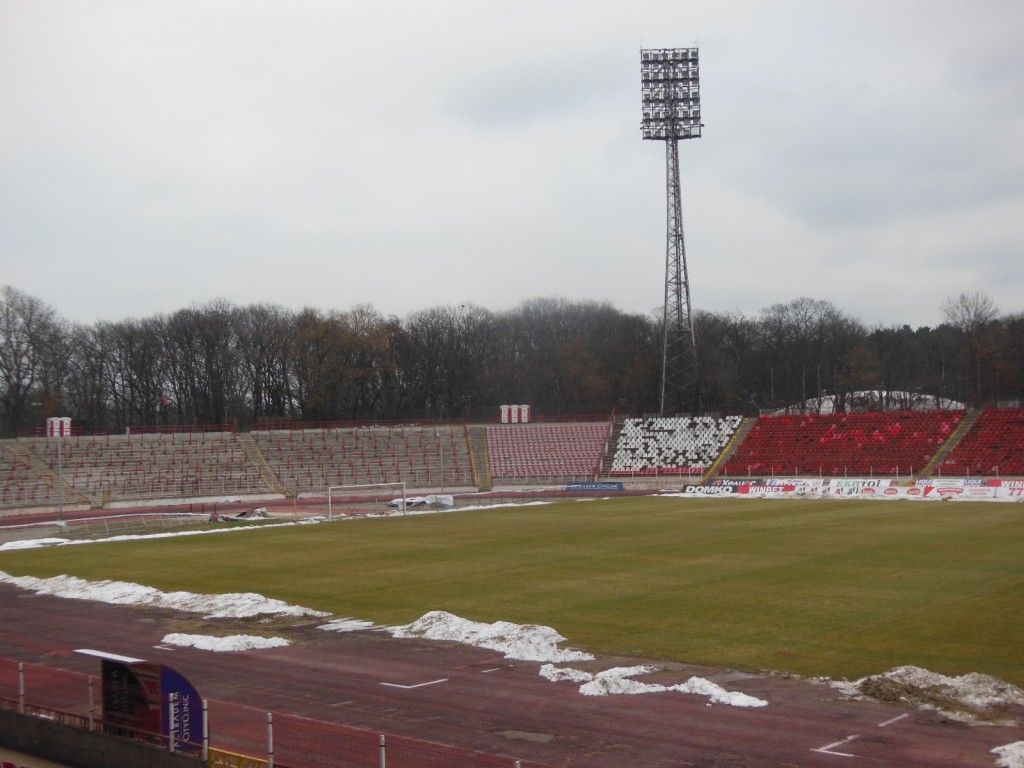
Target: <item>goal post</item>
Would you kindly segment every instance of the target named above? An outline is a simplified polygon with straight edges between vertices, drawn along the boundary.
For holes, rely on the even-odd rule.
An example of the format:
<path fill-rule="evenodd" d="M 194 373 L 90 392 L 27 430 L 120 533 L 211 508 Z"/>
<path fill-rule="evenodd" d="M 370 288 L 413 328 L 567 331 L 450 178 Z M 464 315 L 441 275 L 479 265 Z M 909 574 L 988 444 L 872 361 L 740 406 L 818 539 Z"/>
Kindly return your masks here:
<path fill-rule="evenodd" d="M 382 499 L 386 504 L 397 498 L 401 498 L 401 509 L 404 514 L 406 507 L 406 482 L 391 482 L 356 484 L 332 486 L 328 487 L 328 520 L 333 522 L 333 513 L 335 498 L 343 498 L 347 500 L 357 500 L 363 503 L 372 502 L 377 506 Z"/>

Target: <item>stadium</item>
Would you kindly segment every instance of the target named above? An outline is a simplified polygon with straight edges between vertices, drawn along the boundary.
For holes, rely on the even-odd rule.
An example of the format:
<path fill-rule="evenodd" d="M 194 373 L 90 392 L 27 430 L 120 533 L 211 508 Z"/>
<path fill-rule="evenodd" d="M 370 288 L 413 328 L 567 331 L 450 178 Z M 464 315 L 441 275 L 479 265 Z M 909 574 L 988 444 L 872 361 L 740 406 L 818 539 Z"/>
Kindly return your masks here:
<path fill-rule="evenodd" d="M 964 288 L 985 281 L 957 272 L 948 284 L 964 290 L 942 305 L 942 324 L 869 327 L 827 301 L 801 297 L 746 317 L 741 311 L 694 311 L 684 242 L 679 145 L 704 130 L 697 47 L 640 49 L 641 138 L 665 145 L 665 300 L 659 317 L 619 311 L 608 302 L 532 299 L 496 312 L 466 302 L 414 311 L 405 319 L 361 303 L 348 312 L 221 300 L 139 319 L 68 323 L 40 301 L 10 286 L 0 286 L 0 759 L 4 768 L 822 768 L 846 763 L 923 768 L 1024 767 L 1024 317 Z M 288 146 L 398 146 L 383 129 L 394 122 L 403 147 L 359 181 L 357 158 L 315 159 L 332 169 L 301 203 L 173 214 L 165 170 L 146 180 L 159 193 L 121 208 L 152 207 L 159 220 L 133 219 L 143 244 L 125 245 L 125 263 L 192 219 L 217 221 L 210 249 L 169 243 L 160 267 L 135 288 L 101 254 L 130 238 L 104 231 L 102 248 L 85 240 L 57 248 L 109 277 L 113 295 L 74 286 L 92 310 L 104 295 L 127 302 L 191 295 L 227 253 L 246 254 L 223 274 L 239 297 L 261 270 L 276 300 L 297 280 L 301 296 L 399 296 L 399 307 L 471 276 L 463 297 L 504 282 L 586 290 L 590 280 L 614 296 L 647 249 L 638 236 L 618 240 L 605 224 L 566 218 L 577 202 L 636 218 L 626 198 L 646 199 L 617 180 L 606 189 L 594 182 L 622 177 L 595 160 L 619 142 L 610 135 L 588 151 L 576 171 L 594 192 L 540 174 L 554 153 L 506 154 L 495 125 L 559 123 L 556 141 L 592 134 L 592 128 L 530 118 L 526 102 L 507 111 L 508 90 L 537 95 L 563 78 L 519 84 L 500 74 L 439 100 L 461 115 L 439 132 L 410 97 L 435 52 L 405 59 L 399 45 L 376 43 L 371 57 L 373 92 L 403 93 L 401 120 L 359 119 L 358 100 L 332 90 L 346 125 L 363 122 L 372 133 L 359 140 L 337 126 Z M 864 122 L 841 145 L 855 164 L 832 166 L 778 103 L 767 108 L 749 94 L 763 90 L 774 102 L 789 75 L 775 40 L 768 56 L 771 88 L 738 88 L 752 134 L 781 135 L 796 142 L 749 154 L 784 159 L 767 184 L 748 178 L 701 215 L 724 216 L 713 242 L 719 305 L 780 290 L 813 290 L 810 232 L 831 230 L 833 265 L 819 284 L 876 302 L 937 289 L 921 279 L 987 248 L 1002 257 L 1014 249 L 996 238 L 979 250 L 979 221 L 972 212 L 967 240 L 952 238 L 933 218 L 951 219 L 983 185 L 943 178 L 918 184 L 974 190 L 930 220 L 871 177 L 864 196 L 840 194 L 829 204 L 823 189 L 864 174 Z M 803 184 L 789 239 L 760 210 L 784 174 Z M 31 246 L 46 229 L 35 222 L 91 216 L 32 212 L 23 189 L 13 199 L 32 225 L 17 239 L 18 260 L 61 272 Z M 879 240 L 851 237 L 858 207 L 922 221 L 916 240 L 886 226 Z M 458 152 L 407 143 L 416 133 L 460 136 Z M 197 185 L 236 199 L 259 175 Z M 531 202 L 517 213 L 501 205 L 498 188 L 521 187 Z M 465 126 L 485 126 L 486 150 L 470 162 Z M 954 153 L 912 159 L 916 181 Z M 859 38 L 855 89 L 875 56 Z M 293 160 L 272 171 L 274 189 L 290 189 Z M 321 248 L 329 260 L 310 270 L 299 253 Z M 225 146 L 266 124 L 266 114 L 238 128 Z M 224 158 L 195 155 L 178 165 L 219 167 Z M 501 166 L 523 164 L 537 175 L 518 181 Z M 992 269 L 1005 293 L 1015 262 Z M 758 167 L 730 149 L 715 162 Z M 404 61 L 399 83 L 382 74 L 392 60 Z M 280 227 L 282 209 L 311 228 Z M 437 45 L 429 26 L 413 25 L 418 40 Z M 457 68 L 485 72 L 477 54 Z"/>
<path fill-rule="evenodd" d="M 897 702 L 897 723 L 920 717 L 931 735 L 936 685 L 983 672 L 1010 696 L 991 706 L 954 704 L 947 693 L 939 720 L 952 723 L 950 709 L 995 725 L 964 730 L 959 721 L 942 747 L 875 745 L 874 760 L 893 765 L 995 765 L 992 751 L 1014 742 L 1019 662 L 1016 561 L 1004 551 L 1020 542 L 1019 501 L 1024 490 L 1024 410 L 1010 408 L 720 416 L 536 419 L 527 406 L 506 406 L 490 422 L 323 424 L 238 432 L 220 426 L 77 436 L 67 420 L 53 419 L 47 436 L 2 441 L 4 571 L 39 575 L 73 574 L 95 583 L 133 584 L 205 595 L 254 591 L 339 617 L 355 616 L 356 634 L 403 625 L 405 638 L 453 655 L 467 644 L 523 656 L 479 637 L 507 636 L 539 623 L 618 661 L 626 677 L 609 679 L 590 665 L 544 666 L 549 681 L 588 680 L 621 692 L 681 691 L 710 705 L 743 696 L 771 710 L 785 697 L 771 687 L 830 675 L 871 682 L 869 702 Z M 507 728 L 527 741 L 490 741 L 434 725 L 425 731 L 414 711 L 398 724 L 324 720 L 285 701 L 276 715 L 276 747 L 266 748 L 261 702 L 249 696 L 209 704 L 210 744 L 194 746 L 214 765 L 375 765 L 387 730 L 391 765 L 604 765 L 621 758 L 592 732 L 592 751 L 554 750 L 536 728 Z M 95 657 L 47 660 L 23 651 L 20 665 L 5 662 L 2 680 L 4 708 L 99 730 L 83 682 Z M 676 765 L 670 754 L 690 754 L 693 765 L 713 765 L 711 755 L 731 755 L 737 765 L 821 765 L 864 748 L 864 740 L 841 734 L 793 752 L 759 739 L 683 749 L 668 741 L 652 752 L 635 748 L 629 764 Z M 801 614 L 818 601 L 850 600 L 855 589 L 886 594 L 864 611 L 888 611 L 888 600 L 911 601 L 876 629 L 866 616 L 853 616 L 840 634 L 862 635 L 856 643 L 833 639 L 829 652 L 797 645 L 835 619 L 835 606 L 777 636 L 768 630 L 781 620 L 757 610 L 758 599 Z M 844 541 L 829 560 L 865 557 L 846 543 L 877 553 L 840 575 L 829 567 L 793 576 L 807 566 L 803 554 L 778 573 L 776 546 L 832 550 L 838 524 Z M 295 561 L 329 562 L 342 548 L 351 565 L 326 580 L 351 587 L 323 602 Z M 148 548 L 146 534 L 239 530 L 253 532 L 213 555 L 191 537 L 165 539 L 163 553 Z M 986 630 L 937 640 L 921 618 L 957 605 L 956 623 L 985 622 Z M 70 543 L 123 538 L 124 534 L 144 535 L 114 562 L 101 562 Z M 927 566 L 919 549 L 942 538 L 975 539 L 983 519 L 986 539 Z M 3 593 L 30 590 L 54 596 L 70 623 L 74 611 L 56 587 L 7 575 Z M 674 580 L 704 582 L 700 595 L 684 593 L 691 620 L 665 617 L 663 603 L 684 599 Z M 230 639 L 265 634 L 257 623 L 236 618 L 214 632 Z M 585 567 L 617 540 L 629 565 Z M 368 666 L 404 656 L 403 650 L 359 647 Z M 623 607 L 627 599 L 635 617 L 630 628 L 600 631 Z M 683 683 L 668 671 L 681 663 L 712 671 Z M 574 592 L 586 611 L 547 595 L 554 585 Z M 678 572 L 664 559 L 674 551 L 680 562 L 708 561 L 694 572 Z M 120 731 L 134 743 L 161 739 L 137 725 Z M 939 578 L 955 556 L 969 583 Z M 217 675 L 205 665 L 187 665 L 195 685 Z M 892 678 L 907 668 L 937 676 L 913 683 Z M 735 559 L 758 566 L 742 575 L 713 561 Z M 929 576 L 905 595 L 890 595 L 893 583 L 918 581 L 920 572 Z M 778 541 L 763 527 L 788 525 L 795 513 L 801 520 Z M 298 640 L 290 650 L 325 653 L 321 641 Z M 172 736 L 179 758 L 193 764 L 197 753 Z M 746 621 L 772 650 L 753 649 Z M 544 529 L 554 543 L 522 543 Z M 25 666 L 43 690 L 24 687 Z M 218 561 L 212 590 L 204 562 Z M 448 555 L 438 563 L 425 554 L 440 546 Z M 508 590 L 506 572 L 518 573 L 519 589 Z M 308 537 L 324 522 L 334 534 Z M 868 565 L 882 573 L 879 583 L 865 575 Z M 561 649 L 543 659 L 572 659 Z M 116 640 L 103 653 L 124 654 Z M 252 534 L 267 542 L 254 549 Z"/>

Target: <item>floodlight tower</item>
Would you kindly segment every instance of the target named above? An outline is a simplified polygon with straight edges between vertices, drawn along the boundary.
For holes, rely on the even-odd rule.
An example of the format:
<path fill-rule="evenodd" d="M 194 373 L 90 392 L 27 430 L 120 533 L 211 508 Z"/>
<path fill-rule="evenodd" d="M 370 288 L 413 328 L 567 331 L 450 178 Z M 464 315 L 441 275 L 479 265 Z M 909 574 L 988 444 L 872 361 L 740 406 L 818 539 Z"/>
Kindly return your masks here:
<path fill-rule="evenodd" d="M 660 402 L 661 413 L 682 411 L 687 401 L 697 405 L 693 388 L 697 380 L 697 361 L 683 231 L 678 158 L 678 140 L 701 137 L 698 48 L 677 48 L 673 49 L 641 49 L 642 104 L 643 116 L 642 127 L 643 139 L 664 142 L 666 147 L 667 236 L 663 321 L 663 351 Z"/>

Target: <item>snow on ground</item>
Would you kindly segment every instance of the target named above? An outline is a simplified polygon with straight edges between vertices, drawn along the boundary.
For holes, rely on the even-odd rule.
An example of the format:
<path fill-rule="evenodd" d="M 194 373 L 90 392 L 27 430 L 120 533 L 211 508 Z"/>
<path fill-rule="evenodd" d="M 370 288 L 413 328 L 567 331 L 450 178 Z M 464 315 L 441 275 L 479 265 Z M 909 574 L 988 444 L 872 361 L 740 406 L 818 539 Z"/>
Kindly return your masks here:
<path fill-rule="evenodd" d="M 294 523 L 267 524 L 257 527 L 242 528 L 242 527 L 135 534 L 124 534 L 95 539 L 70 539 L 53 537 L 4 542 L 0 547 L 0 551 L 4 551 L 37 548 L 48 546 L 86 545 L 90 544 L 191 536 L 198 536 L 237 533 L 243 531 L 254 531 L 285 526 L 299 525 L 306 520 Z"/>
<path fill-rule="evenodd" d="M 935 692 L 975 709 L 988 709 L 1015 705 L 1024 706 L 1024 690 L 989 675 L 974 673 L 953 677 L 938 674 L 919 667 L 907 665 L 898 667 L 880 676 L 913 689 Z"/>
<path fill-rule="evenodd" d="M 339 619 L 335 619 L 325 624 L 319 626 L 318 629 L 337 632 L 349 632 L 367 630 L 376 628 L 373 623 L 368 621 L 350 618 L 343 618 Z"/>
<path fill-rule="evenodd" d="M 502 652 L 506 658 L 528 661 L 547 662 L 540 669 L 540 675 L 552 681 L 565 680 L 581 683 L 579 690 L 582 695 L 594 696 L 653 693 L 672 691 L 707 696 L 712 702 L 741 707 L 765 707 L 768 702 L 740 693 L 728 692 L 716 684 L 694 676 L 685 683 L 671 686 L 640 682 L 631 678 L 655 671 L 653 667 L 641 666 L 613 668 L 594 674 L 575 669 L 554 667 L 554 663 L 594 660 L 594 655 L 582 651 L 557 648 L 566 639 L 550 627 L 530 624 L 522 625 L 501 621 L 489 624 L 470 621 L 445 611 L 432 611 L 409 625 L 388 629 L 394 637 L 422 637 L 427 639 L 452 641 Z"/>
<path fill-rule="evenodd" d="M 921 707 L 940 711 L 949 718 L 968 723 L 991 721 L 993 717 L 1005 716 L 1007 709 L 1024 707 L 1024 690 L 993 676 L 975 673 L 951 677 L 906 664 L 884 673 L 855 680 L 826 681 L 831 685 L 852 698 L 867 697 L 890 701 L 902 701 Z M 1018 767 L 1024 768 L 1024 761 Z"/>
<path fill-rule="evenodd" d="M 224 637 L 177 633 L 170 633 L 161 640 L 165 644 L 186 647 L 192 647 L 202 650 L 218 652 L 239 651 L 283 647 L 289 646 L 290 642 L 284 638 L 276 637 L 269 638 L 250 635 L 235 635 Z"/>
<path fill-rule="evenodd" d="M 997 755 L 997 759 L 995 765 L 999 768 L 1024 768 L 1024 741 L 1019 741 L 1004 746 L 993 748 L 990 752 Z"/>
<path fill-rule="evenodd" d="M 594 660 L 593 655 L 583 651 L 558 647 L 566 639 L 551 627 L 498 621 L 490 624 L 468 620 L 445 611 L 431 611 L 409 625 L 382 628 L 396 638 L 419 638 L 457 642 L 501 652 L 509 659 L 547 663 L 540 673 L 549 679 L 568 679 L 581 683 L 580 692 L 584 695 L 630 694 L 673 691 L 709 696 L 712 701 L 737 706 L 763 706 L 767 703 L 739 693 L 731 693 L 708 681 L 695 677 L 683 684 L 668 687 L 634 681 L 632 677 L 652 671 L 645 667 L 616 668 L 594 675 L 576 670 L 554 670 L 553 664 Z M 40 594 L 126 605 L 144 605 L 202 614 L 209 618 L 243 618 L 266 614 L 327 617 L 328 614 L 252 593 L 234 593 L 207 595 L 185 592 L 166 592 L 134 583 L 113 581 L 92 582 L 67 575 L 49 578 L 14 577 L 0 571 L 0 581 Z M 164 643 L 215 651 L 236 651 L 287 645 L 283 638 L 263 638 L 244 635 L 221 637 L 172 633 L 163 638 Z M 371 622 L 342 617 L 325 623 L 319 628 L 330 631 L 346 632 L 375 628 Z"/>
<path fill-rule="evenodd" d="M 705 696 L 713 703 L 739 707 L 765 707 L 769 702 L 738 692 L 731 692 L 708 680 L 694 676 L 684 683 L 668 686 L 634 680 L 634 677 L 657 671 L 655 667 L 647 666 L 617 667 L 594 674 L 571 668 L 558 668 L 546 663 L 540 670 L 540 675 L 555 682 L 565 680 L 581 684 L 579 690 L 581 694 L 590 696 L 623 695 L 669 692 L 677 692 Z"/>
<path fill-rule="evenodd" d="M 0 552 L 53 546 L 80 545 L 159 538 L 229 534 L 245 531 L 258 531 L 285 526 L 306 525 L 324 523 L 328 521 L 327 516 L 311 516 L 294 521 L 266 524 L 255 527 L 235 527 L 212 529 L 134 534 L 124 534 L 95 539 L 71 539 L 56 537 L 34 538 L 0 543 Z M 391 509 L 379 514 L 367 515 L 339 515 L 333 519 L 338 522 L 351 521 L 359 519 L 440 514 L 456 511 L 461 512 L 516 507 L 545 505 L 553 502 L 544 500 L 534 500 L 523 502 L 510 502 L 461 507 L 454 509 L 411 508 L 406 511 Z M 579 501 L 588 501 L 593 499 L 579 499 Z"/>
<path fill-rule="evenodd" d="M 51 538 L 45 538 L 6 542 L 0 545 L 0 551 L 5 551 L 36 548 L 47 546 L 59 545 L 69 543 L 68 539 L 49 537 Z"/>
<path fill-rule="evenodd" d="M 168 592 L 134 583 L 105 580 L 94 582 L 66 575 L 48 578 L 14 577 L 0 571 L 0 583 L 7 583 L 40 594 L 72 599 L 90 600 L 123 605 L 142 605 L 202 614 L 207 618 L 245 618 L 263 615 L 280 615 L 326 617 L 327 613 L 289 604 L 254 593 L 199 594 L 184 591 Z"/>
<path fill-rule="evenodd" d="M 503 652 L 506 658 L 527 661 L 547 661 L 564 662 L 593 660 L 593 655 L 582 651 L 558 649 L 557 645 L 566 639 L 550 627 L 530 624 L 522 625 L 501 621 L 490 624 L 475 622 L 461 618 L 445 611 L 431 611 L 409 625 L 390 628 L 391 634 L 397 638 L 410 638 L 417 637 L 434 640 L 447 640 Z"/>
<path fill-rule="evenodd" d="M 852 681 L 831 681 L 832 686 L 848 695 L 855 696 L 861 694 L 874 683 L 889 681 L 899 686 L 906 694 L 906 698 L 913 698 L 915 692 L 935 694 L 974 709 L 991 709 L 1010 706 L 1024 706 L 1024 690 L 990 675 L 974 673 L 951 677 L 910 665 L 904 665 L 881 674 Z"/>

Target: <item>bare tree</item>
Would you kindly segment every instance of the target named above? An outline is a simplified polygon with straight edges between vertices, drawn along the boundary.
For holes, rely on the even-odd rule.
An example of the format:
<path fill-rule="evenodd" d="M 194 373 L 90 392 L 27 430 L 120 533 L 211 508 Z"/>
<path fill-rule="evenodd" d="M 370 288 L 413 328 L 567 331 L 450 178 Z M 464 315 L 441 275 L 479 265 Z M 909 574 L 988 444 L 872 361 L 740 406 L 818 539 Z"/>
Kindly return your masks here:
<path fill-rule="evenodd" d="M 944 322 L 959 332 L 963 345 L 961 359 L 966 385 L 966 399 L 978 407 L 983 401 L 982 387 L 984 368 L 994 365 L 994 352 L 991 335 L 992 326 L 997 316 L 997 310 L 991 298 L 981 292 L 961 292 L 957 297 L 946 299 L 943 303 L 941 309 Z"/>
<path fill-rule="evenodd" d="M 56 311 L 39 300 L 8 286 L 3 286 L 0 290 L 0 432 L 10 436 L 20 430 L 39 425 L 40 416 L 59 415 L 61 391 L 67 360 L 66 333 Z"/>
<path fill-rule="evenodd" d="M 70 338 L 69 371 L 65 386 L 65 402 L 74 420 L 90 431 L 107 429 L 110 425 L 113 392 L 109 389 L 105 372 L 108 366 L 109 352 L 103 343 L 97 326 L 77 326 L 72 329 Z"/>
<path fill-rule="evenodd" d="M 153 426 L 160 420 L 161 399 L 167 385 L 166 367 L 162 341 L 165 335 L 165 321 L 162 315 L 147 319 L 98 324 L 95 333 L 95 342 L 102 351 L 104 387 L 109 391 L 115 429 L 119 431 L 131 426 Z"/>
<path fill-rule="evenodd" d="M 247 420 L 259 421 L 269 419 L 297 418 L 298 412 L 292 392 L 291 353 L 295 329 L 295 316 L 279 306 L 255 305 L 236 311 L 233 316 L 238 347 L 239 363 L 245 379 L 244 389 L 248 396 L 248 409 Z"/>

